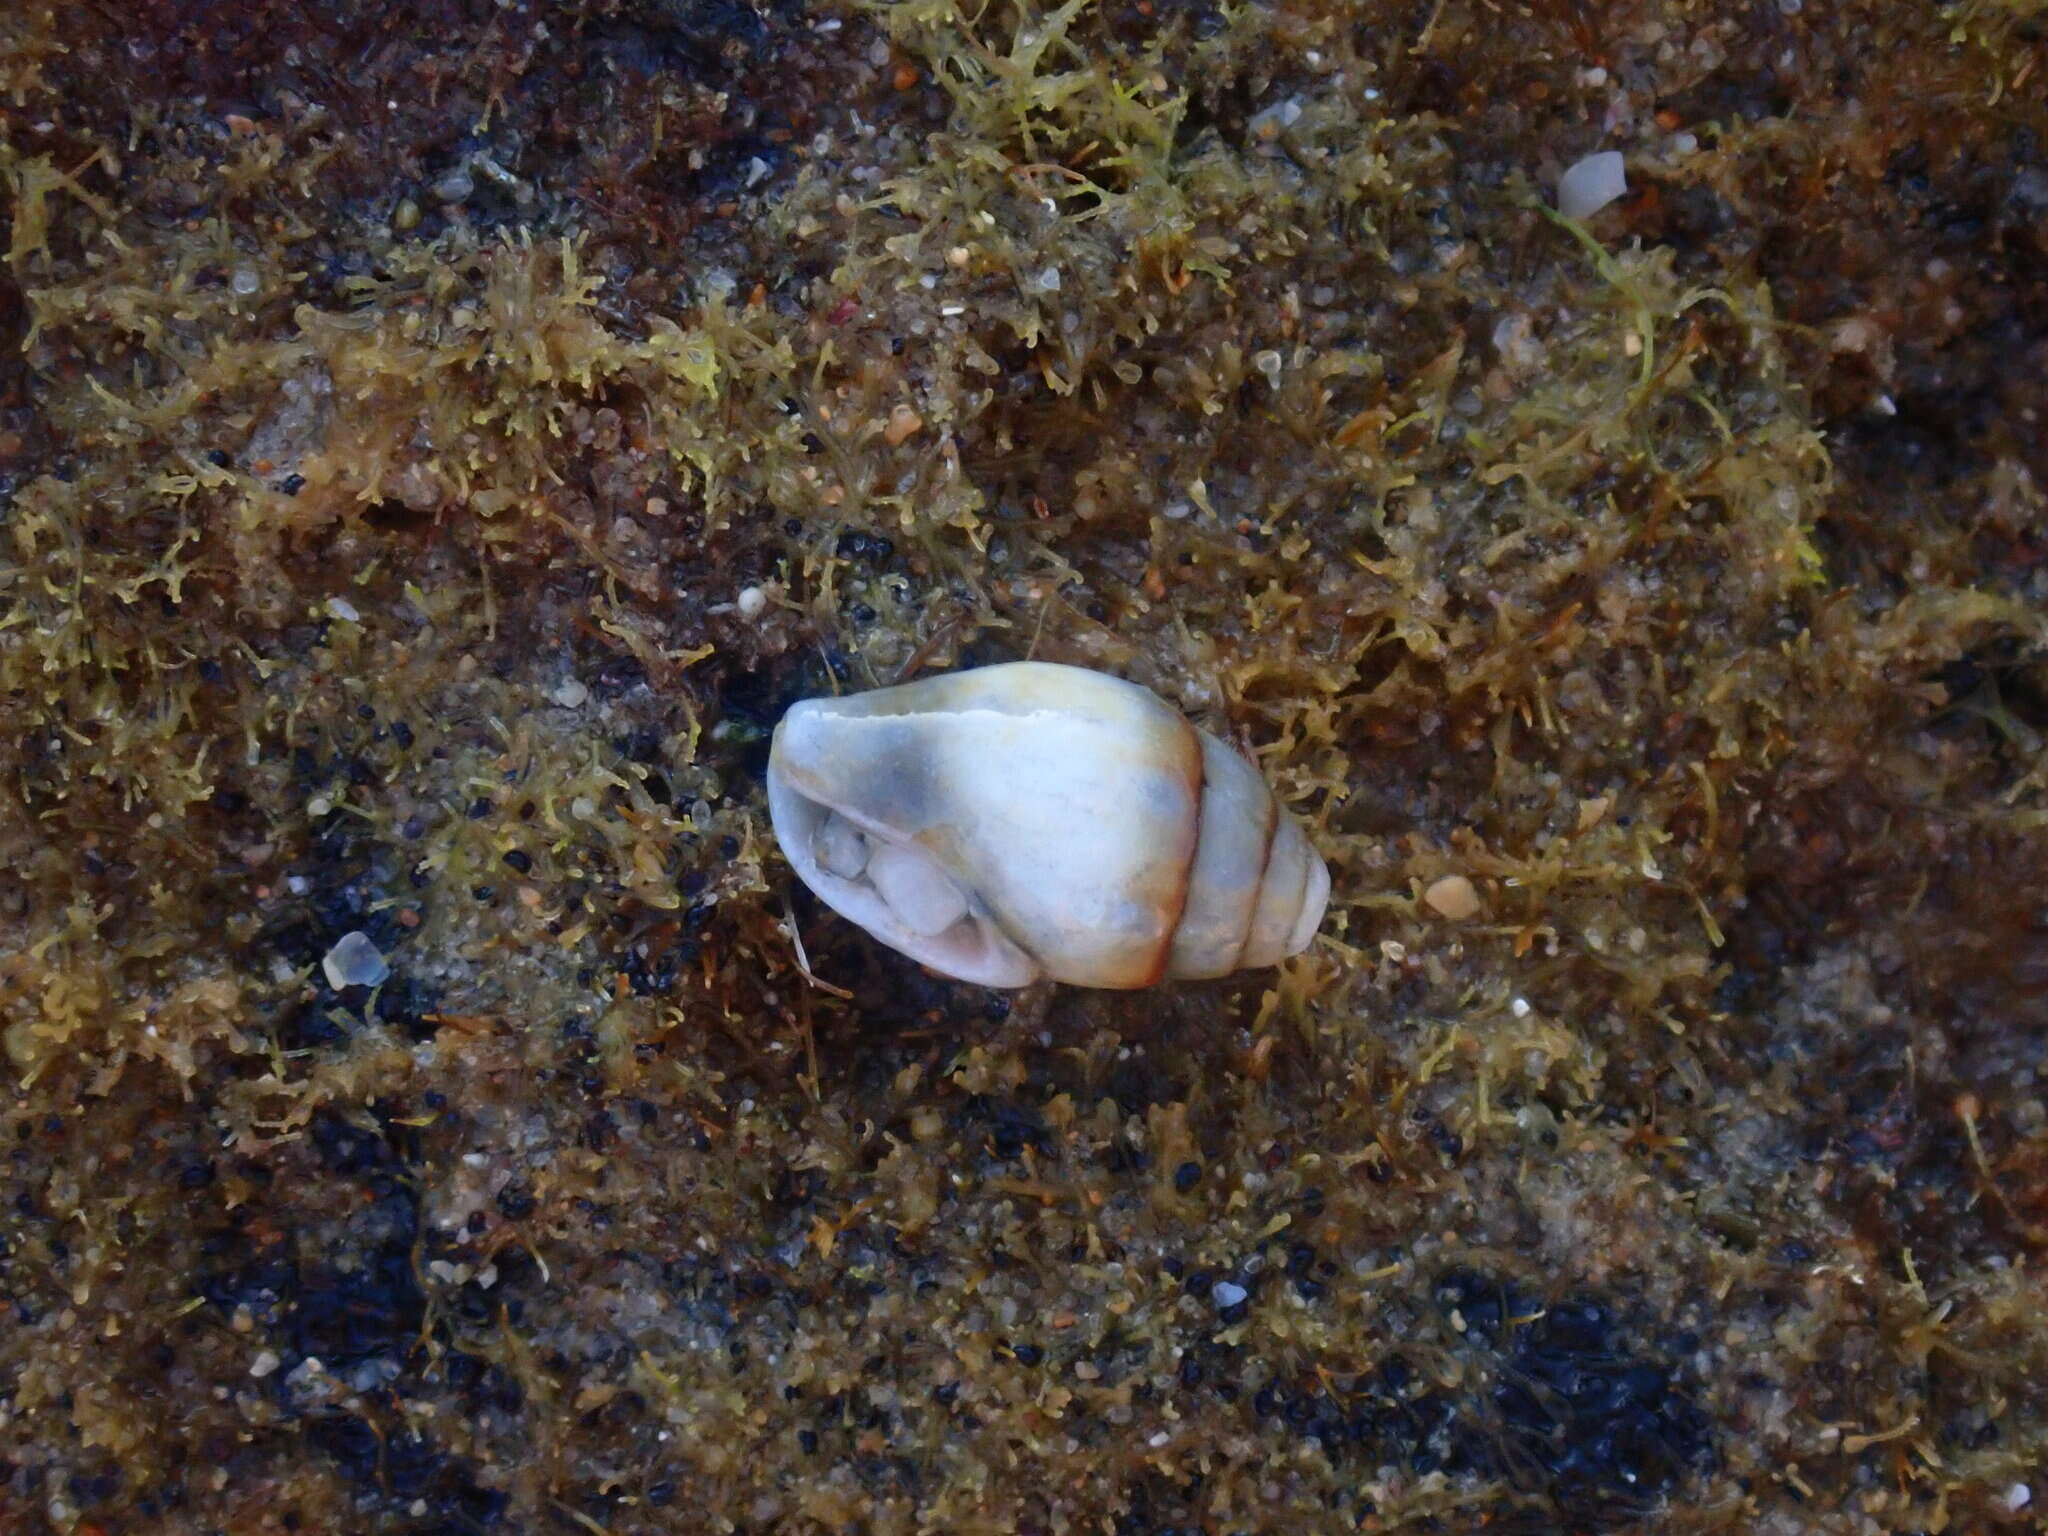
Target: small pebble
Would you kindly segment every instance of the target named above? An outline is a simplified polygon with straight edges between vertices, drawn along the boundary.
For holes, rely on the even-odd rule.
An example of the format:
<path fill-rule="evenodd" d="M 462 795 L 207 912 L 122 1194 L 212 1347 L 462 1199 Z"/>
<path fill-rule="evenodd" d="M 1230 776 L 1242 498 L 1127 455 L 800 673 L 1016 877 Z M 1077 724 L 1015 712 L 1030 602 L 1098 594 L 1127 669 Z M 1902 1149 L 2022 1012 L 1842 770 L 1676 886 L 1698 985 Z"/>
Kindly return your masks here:
<path fill-rule="evenodd" d="M 326 611 L 333 618 L 350 622 L 360 621 L 360 612 L 354 605 L 344 598 L 334 597 L 327 600 Z"/>
<path fill-rule="evenodd" d="M 1557 209 L 1564 217 L 1580 221 L 1590 218 L 1627 192 L 1624 158 L 1619 151 L 1606 151 L 1584 157 L 1567 169 L 1558 182 Z"/>
<path fill-rule="evenodd" d="M 1481 905 L 1479 896 L 1471 880 L 1461 874 L 1441 877 L 1426 888 L 1423 898 L 1426 904 L 1442 916 L 1452 921 L 1463 921 L 1477 914 Z"/>
<path fill-rule="evenodd" d="M 862 876 L 867 867 L 869 851 L 865 837 L 847 820 L 835 812 L 828 816 L 819 829 L 814 840 L 814 855 L 824 870 L 841 879 L 854 880 Z"/>
<path fill-rule="evenodd" d="M 1219 1310 L 1225 1310 L 1243 1303 L 1248 1298 L 1248 1290 L 1243 1286 L 1231 1281 L 1220 1281 L 1213 1286 L 1212 1296 L 1215 1304 Z"/>
<path fill-rule="evenodd" d="M 1305 109 L 1299 97 L 1291 97 L 1266 107 L 1252 117 L 1247 126 L 1252 137 L 1260 141 L 1271 141 L 1300 120 L 1304 114 Z"/>
<path fill-rule="evenodd" d="M 280 1356 L 274 1351 L 265 1348 L 256 1355 L 249 1368 L 249 1376 L 262 1379 L 276 1371 L 281 1363 Z"/>
<path fill-rule="evenodd" d="M 751 622 L 758 619 L 765 611 L 768 601 L 766 592 L 760 586 L 750 585 L 739 592 L 736 601 L 737 612 L 742 619 Z"/>
<path fill-rule="evenodd" d="M 908 404 L 899 404 L 893 408 L 883 435 L 887 444 L 893 447 L 899 445 L 918 432 L 923 426 L 922 417 Z"/>
<path fill-rule="evenodd" d="M 940 934 L 968 913 L 968 899 L 933 857 L 917 849 L 882 844 L 870 850 L 866 871 L 867 878 L 896 919 L 912 933 L 924 936 Z"/>
<path fill-rule="evenodd" d="M 575 678 L 563 680 L 550 694 L 550 698 L 556 705 L 567 708 L 577 708 L 587 701 L 589 694 L 587 687 Z"/>
<path fill-rule="evenodd" d="M 338 991 L 349 986 L 377 986 L 390 976 L 389 966 L 373 941 L 361 931 L 352 931 L 341 938 L 324 957 L 322 967 L 329 985 Z"/>

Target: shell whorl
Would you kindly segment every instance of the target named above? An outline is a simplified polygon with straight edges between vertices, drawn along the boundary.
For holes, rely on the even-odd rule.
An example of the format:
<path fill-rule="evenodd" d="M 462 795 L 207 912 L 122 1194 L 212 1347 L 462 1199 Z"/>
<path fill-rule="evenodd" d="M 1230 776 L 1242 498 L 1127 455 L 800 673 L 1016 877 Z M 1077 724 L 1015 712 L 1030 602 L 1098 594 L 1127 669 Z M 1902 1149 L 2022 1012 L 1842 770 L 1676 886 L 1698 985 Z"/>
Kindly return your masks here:
<path fill-rule="evenodd" d="M 1248 760 L 1213 736 L 1191 726 L 1203 750 L 1204 781 L 1199 805 L 1196 846 L 1187 874 L 1188 900 L 1177 926 L 1166 975 L 1185 979 L 1208 978 L 1270 965 L 1304 947 L 1319 924 L 1327 897 L 1327 873 L 1298 827 Z"/>

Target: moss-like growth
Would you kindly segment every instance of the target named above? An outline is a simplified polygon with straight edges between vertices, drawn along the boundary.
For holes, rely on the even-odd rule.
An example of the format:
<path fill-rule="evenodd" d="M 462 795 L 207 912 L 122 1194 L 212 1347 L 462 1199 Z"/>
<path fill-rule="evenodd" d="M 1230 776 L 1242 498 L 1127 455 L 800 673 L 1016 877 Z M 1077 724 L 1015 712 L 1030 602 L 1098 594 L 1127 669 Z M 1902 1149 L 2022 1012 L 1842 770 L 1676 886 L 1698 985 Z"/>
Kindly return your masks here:
<path fill-rule="evenodd" d="M 11 1075 L 0 1262 L 0 1514 L 24 1530 L 1521 1530 L 1973 1529 L 2028 1518 L 2048 1429 L 2042 1323 L 2048 650 L 2037 269 L 2048 244 L 2037 18 L 2024 5 L 1572 8 L 885 4 L 812 10 L 589 0 L 540 13 L 460 1 L 335 15 L 262 1 L 206 14 L 26 5 L 0 17 L 0 700 L 0 1046 Z M 1319 946 L 1279 972 L 1129 996 L 1065 994 L 1026 1028 L 999 997 L 926 977 L 809 903 L 772 846 L 758 784 L 768 731 L 790 698 L 1026 654 L 1117 670 L 1247 743 L 1331 858 L 1337 898 Z M 1581 229 L 1545 209 L 1559 170 L 1610 144 L 1628 154 L 1632 194 Z M 338 989 L 322 961 L 353 933 L 391 972 Z"/>

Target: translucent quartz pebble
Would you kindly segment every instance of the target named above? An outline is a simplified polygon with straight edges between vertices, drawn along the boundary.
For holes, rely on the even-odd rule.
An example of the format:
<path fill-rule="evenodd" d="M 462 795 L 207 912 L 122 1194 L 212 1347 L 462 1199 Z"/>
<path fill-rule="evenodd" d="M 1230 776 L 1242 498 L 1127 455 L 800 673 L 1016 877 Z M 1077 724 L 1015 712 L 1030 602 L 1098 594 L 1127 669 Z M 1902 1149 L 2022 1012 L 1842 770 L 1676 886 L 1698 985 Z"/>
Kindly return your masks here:
<path fill-rule="evenodd" d="M 349 986 L 377 986 L 390 976 L 390 968 L 373 941 L 361 931 L 352 931 L 338 940 L 322 960 L 323 970 L 329 985 L 338 991 Z"/>
<path fill-rule="evenodd" d="M 916 849 L 883 843 L 870 850 L 866 872 L 871 883 L 902 923 L 914 933 L 927 936 L 942 933 L 968 913 L 967 897 L 934 859 Z"/>
<path fill-rule="evenodd" d="M 820 866 L 831 874 L 847 880 L 858 879 L 866 869 L 869 857 L 868 843 L 862 833 L 842 816 L 832 812 L 823 822 L 814 837 L 814 854 Z"/>

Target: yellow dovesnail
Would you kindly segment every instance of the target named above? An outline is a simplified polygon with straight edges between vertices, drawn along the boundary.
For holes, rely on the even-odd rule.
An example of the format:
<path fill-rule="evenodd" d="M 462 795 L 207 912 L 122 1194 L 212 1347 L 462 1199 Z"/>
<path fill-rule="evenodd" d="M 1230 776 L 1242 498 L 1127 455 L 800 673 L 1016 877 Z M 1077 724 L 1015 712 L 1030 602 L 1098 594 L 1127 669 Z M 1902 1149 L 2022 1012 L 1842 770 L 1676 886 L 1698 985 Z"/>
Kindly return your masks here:
<path fill-rule="evenodd" d="M 943 675 L 847 697 L 805 700 L 792 707 L 775 730 L 766 783 L 775 835 L 795 872 L 825 903 L 884 943 L 941 973 L 986 986 L 1015 988 L 1046 980 L 1103 988 L 1139 988 L 1167 978 L 1205 978 L 1272 964 L 1307 947 L 1321 924 L 1331 888 L 1326 864 L 1250 762 L 1143 687 L 1080 667 L 1024 662 Z"/>

